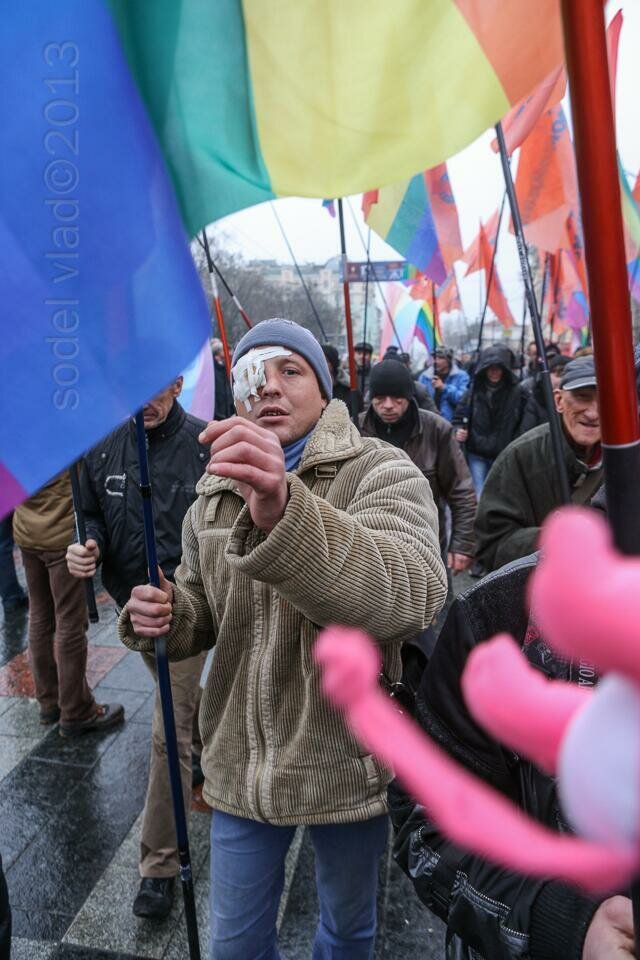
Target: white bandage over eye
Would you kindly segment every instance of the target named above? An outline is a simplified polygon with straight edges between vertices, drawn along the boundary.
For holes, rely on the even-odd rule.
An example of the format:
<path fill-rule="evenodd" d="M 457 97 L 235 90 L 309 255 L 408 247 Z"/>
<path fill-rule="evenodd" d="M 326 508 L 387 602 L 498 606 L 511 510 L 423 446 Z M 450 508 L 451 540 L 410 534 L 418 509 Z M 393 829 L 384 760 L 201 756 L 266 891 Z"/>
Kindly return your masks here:
<path fill-rule="evenodd" d="M 259 399 L 258 390 L 265 385 L 266 381 L 265 369 L 264 365 L 267 360 L 279 357 L 288 357 L 292 355 L 291 351 L 279 346 L 270 346 L 253 348 L 240 358 L 231 371 L 234 400 L 244 403 L 247 412 L 251 410 L 251 398 Z"/>

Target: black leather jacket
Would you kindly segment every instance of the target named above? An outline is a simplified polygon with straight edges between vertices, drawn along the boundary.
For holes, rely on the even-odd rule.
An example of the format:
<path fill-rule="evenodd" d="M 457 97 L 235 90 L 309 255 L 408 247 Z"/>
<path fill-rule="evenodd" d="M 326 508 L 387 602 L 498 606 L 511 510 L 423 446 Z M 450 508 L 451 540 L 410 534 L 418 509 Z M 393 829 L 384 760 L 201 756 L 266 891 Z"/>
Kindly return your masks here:
<path fill-rule="evenodd" d="M 86 454 L 84 468 L 80 473 L 81 491 L 88 538 L 93 538 L 99 545 L 104 585 L 119 606 L 125 606 L 133 587 L 147 582 L 147 571 L 141 497 L 139 489 L 140 478 L 134 420 L 128 420 Z M 185 412 L 176 400 L 166 420 L 159 426 L 147 432 L 149 461 L 159 566 L 171 580 L 182 554 L 181 533 L 183 519 L 192 502 L 196 499 L 195 485 L 203 474 L 210 455 L 208 448 L 201 446 L 197 438 L 205 423 Z"/>
<path fill-rule="evenodd" d="M 447 924 L 447 957 L 460 960 L 580 960 L 585 934 L 598 902 L 556 882 L 528 878 L 496 866 L 451 844 L 438 830 L 425 813 L 394 780 L 390 787 L 390 808 L 396 834 L 394 856 L 411 879 L 421 901 Z M 524 603 L 526 579 L 535 565 L 535 556 L 514 562 L 491 575 L 455 600 L 421 682 L 416 703 L 418 723 L 456 760 L 512 800 L 534 818 L 555 829 L 565 830 L 553 780 L 534 766 L 490 738 L 474 723 L 463 702 L 459 680 L 469 653 L 475 645 L 505 630 L 521 643 L 529 661 L 547 676 L 592 683 L 593 671 L 581 677 L 579 668 L 557 659 L 529 623 Z"/>

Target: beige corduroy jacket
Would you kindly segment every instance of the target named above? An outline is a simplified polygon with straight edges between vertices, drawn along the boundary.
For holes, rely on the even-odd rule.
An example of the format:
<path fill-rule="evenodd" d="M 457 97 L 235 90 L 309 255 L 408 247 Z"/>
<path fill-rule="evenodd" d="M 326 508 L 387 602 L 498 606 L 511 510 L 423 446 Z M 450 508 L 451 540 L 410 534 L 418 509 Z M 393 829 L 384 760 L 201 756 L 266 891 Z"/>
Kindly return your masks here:
<path fill-rule="evenodd" d="M 170 659 L 181 659 L 216 645 L 202 700 L 199 720 L 203 744 L 204 796 L 211 806 L 237 816 L 280 825 L 342 823 L 366 819 L 386 812 L 386 787 L 392 774 L 361 748 L 321 692 L 312 646 L 320 628 L 331 623 L 363 626 L 379 643 L 387 676 L 397 680 L 401 670 L 400 643 L 429 625 L 445 600 L 446 578 L 439 551 L 437 514 L 428 481 L 402 452 L 375 439 L 361 438 L 342 401 L 331 402 L 307 443 L 299 468 L 288 476 L 290 496 L 283 518 L 268 535 L 256 528 L 242 499 L 233 491 L 233 482 L 207 475 L 198 482 L 198 497 L 183 521 L 183 558 L 177 570 L 172 623 L 166 642 Z M 133 635 L 125 607 L 120 620 L 121 638 L 133 650 L 152 651 L 153 641 Z"/>

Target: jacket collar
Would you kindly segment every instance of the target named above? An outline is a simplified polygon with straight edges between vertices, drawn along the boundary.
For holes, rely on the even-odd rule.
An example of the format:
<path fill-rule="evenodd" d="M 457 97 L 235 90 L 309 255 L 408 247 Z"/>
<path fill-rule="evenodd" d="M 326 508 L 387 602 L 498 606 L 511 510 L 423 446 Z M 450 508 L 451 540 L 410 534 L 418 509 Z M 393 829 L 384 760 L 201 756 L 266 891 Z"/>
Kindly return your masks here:
<path fill-rule="evenodd" d="M 369 404 L 368 408 L 361 416 L 361 431 L 363 436 L 373 437 L 384 440 L 385 438 L 380 436 L 376 428 L 376 415 L 372 404 Z M 410 407 L 413 407 L 415 415 L 414 421 L 414 425 L 408 440 L 412 440 L 422 435 L 424 428 L 424 422 L 417 402 L 414 397 L 410 402 Z"/>
<path fill-rule="evenodd" d="M 166 419 L 161 424 L 154 428 L 145 431 L 149 444 L 161 441 L 175 434 L 182 426 L 186 418 L 186 413 L 177 400 L 174 400 L 173 405 Z M 130 429 L 133 437 L 135 440 L 136 428 L 135 417 L 130 419 Z"/>
<path fill-rule="evenodd" d="M 354 456 L 362 450 L 363 442 L 357 429 L 350 419 L 346 405 L 342 401 L 334 400 L 328 404 L 307 443 L 299 467 L 291 473 L 300 474 L 321 464 L 346 460 Z M 234 491 L 235 481 L 206 474 L 199 481 L 196 487 L 197 494 L 211 495 L 227 490 Z"/>

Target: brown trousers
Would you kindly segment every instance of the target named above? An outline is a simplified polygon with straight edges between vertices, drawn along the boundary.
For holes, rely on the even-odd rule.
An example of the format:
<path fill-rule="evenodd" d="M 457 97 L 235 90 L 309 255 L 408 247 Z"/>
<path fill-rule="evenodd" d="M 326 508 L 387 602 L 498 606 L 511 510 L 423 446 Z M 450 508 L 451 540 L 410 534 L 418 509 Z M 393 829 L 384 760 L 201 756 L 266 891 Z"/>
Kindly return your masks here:
<path fill-rule="evenodd" d="M 60 708 L 62 724 L 86 720 L 95 710 L 96 704 L 86 679 L 87 651 L 87 617 L 83 582 L 69 575 L 65 559 L 66 550 L 34 550 L 22 548 L 23 561 L 29 597 L 29 619 L 28 642 L 36 695 L 42 711 L 50 711 Z"/>
<path fill-rule="evenodd" d="M 139 870 L 142 877 L 161 878 L 175 876 L 179 868 L 173 809 L 167 762 L 166 746 L 159 693 L 156 689 L 153 719 L 149 780 L 143 816 Z M 188 820 L 191 803 L 191 789 L 192 777 L 191 760 L 192 742 L 200 750 L 197 720 L 201 692 L 199 681 L 207 654 L 201 654 L 169 665 L 184 803 Z M 155 657 L 149 654 L 141 654 L 152 675 L 157 679 Z"/>

